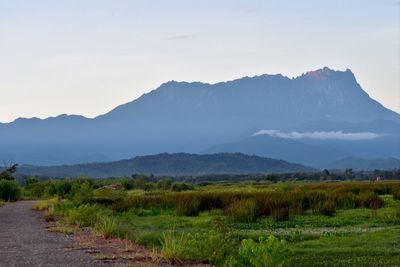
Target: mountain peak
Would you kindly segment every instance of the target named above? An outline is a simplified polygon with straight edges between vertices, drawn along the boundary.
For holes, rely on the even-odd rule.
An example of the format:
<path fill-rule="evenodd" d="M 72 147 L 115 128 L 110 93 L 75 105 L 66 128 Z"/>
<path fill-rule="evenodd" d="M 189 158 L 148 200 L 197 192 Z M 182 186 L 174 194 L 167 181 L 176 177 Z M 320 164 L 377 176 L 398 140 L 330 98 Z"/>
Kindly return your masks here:
<path fill-rule="evenodd" d="M 336 73 L 336 71 L 325 66 L 324 68 L 312 71 L 308 71 L 305 75 L 313 78 L 319 80 L 324 80 L 331 76 L 334 73 Z"/>
<path fill-rule="evenodd" d="M 304 78 L 316 81 L 317 82 L 332 80 L 331 79 L 344 81 L 350 83 L 348 84 L 356 83 L 356 79 L 355 76 L 351 70 L 347 68 L 345 71 L 335 70 L 331 69 L 327 67 L 323 67 L 322 69 L 318 69 L 313 71 L 309 71 L 297 78 Z"/>

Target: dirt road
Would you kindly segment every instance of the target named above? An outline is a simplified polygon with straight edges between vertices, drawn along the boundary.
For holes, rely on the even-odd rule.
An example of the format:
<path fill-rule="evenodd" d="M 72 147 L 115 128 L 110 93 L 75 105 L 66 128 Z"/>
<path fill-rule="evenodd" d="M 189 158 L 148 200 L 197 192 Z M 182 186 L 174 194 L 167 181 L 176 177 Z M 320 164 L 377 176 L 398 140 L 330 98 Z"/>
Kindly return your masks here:
<path fill-rule="evenodd" d="M 0 208 L 0 266 L 9 267 L 16 266 L 21 267 L 28 266 L 32 267 L 37 266 L 78 266 L 101 266 L 102 264 L 91 259 L 91 257 L 82 250 L 74 248 L 71 237 L 60 233 L 53 233 L 46 230 L 43 220 L 41 218 L 41 213 L 30 210 L 35 201 L 22 201 L 14 203 L 8 204 Z"/>

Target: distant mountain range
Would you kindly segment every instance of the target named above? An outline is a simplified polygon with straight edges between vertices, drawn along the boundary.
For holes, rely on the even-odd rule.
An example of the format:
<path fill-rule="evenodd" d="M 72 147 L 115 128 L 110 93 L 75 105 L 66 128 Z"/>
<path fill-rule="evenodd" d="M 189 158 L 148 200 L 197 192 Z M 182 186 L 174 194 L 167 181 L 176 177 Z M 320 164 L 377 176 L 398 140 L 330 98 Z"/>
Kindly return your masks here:
<path fill-rule="evenodd" d="M 285 160 L 319 168 L 325 167 L 344 158 L 361 158 L 365 159 L 386 158 L 400 158 L 400 115 L 386 108 L 373 99 L 359 86 L 352 71 L 336 71 L 326 68 L 311 71 L 293 79 L 280 75 L 262 75 L 213 84 L 196 82 L 192 83 L 171 81 L 129 103 L 119 106 L 107 113 L 92 119 L 74 115 L 62 115 L 45 119 L 18 119 L 10 123 L 0 124 L 0 160 L 35 165 L 55 165 L 118 160 L 135 156 L 175 152 L 199 153 L 238 152 Z"/>
<path fill-rule="evenodd" d="M 330 169 L 335 169 L 342 170 L 348 168 L 352 168 L 355 170 L 364 170 L 368 171 L 379 170 L 387 170 L 400 169 L 400 160 L 395 158 L 379 159 L 371 159 L 351 158 L 345 158 L 331 163 L 329 166 Z"/>
<path fill-rule="evenodd" d="M 160 175 L 181 176 L 186 175 L 227 174 L 271 173 L 311 172 L 316 170 L 309 167 L 284 161 L 254 156 L 249 156 L 239 153 L 224 153 L 208 155 L 199 155 L 183 153 L 170 154 L 165 153 L 161 154 L 148 156 L 139 156 L 131 159 L 105 163 L 96 163 L 72 165 L 54 166 L 35 166 L 23 165 L 18 168 L 18 175 L 35 175 L 49 177 L 74 177 L 82 175 L 98 178 L 115 177 L 129 177 L 133 174 L 138 173 Z"/>

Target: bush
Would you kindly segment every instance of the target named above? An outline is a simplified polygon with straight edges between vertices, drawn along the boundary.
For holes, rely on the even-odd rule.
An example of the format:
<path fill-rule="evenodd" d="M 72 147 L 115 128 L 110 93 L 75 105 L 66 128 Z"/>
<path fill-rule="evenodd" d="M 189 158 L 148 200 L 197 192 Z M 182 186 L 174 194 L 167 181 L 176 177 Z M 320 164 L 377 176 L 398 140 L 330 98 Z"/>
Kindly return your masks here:
<path fill-rule="evenodd" d="M 242 223 L 251 223 L 256 222 L 257 218 L 256 202 L 252 199 L 242 199 L 244 200 L 239 200 L 232 203 L 227 212 L 233 221 L 233 222 Z"/>
<path fill-rule="evenodd" d="M 156 186 L 157 186 L 158 189 L 167 190 L 171 189 L 172 184 L 171 180 L 167 179 L 162 179 L 158 181 Z"/>
<path fill-rule="evenodd" d="M 251 239 L 246 239 L 242 241 L 242 245 L 239 251 L 237 258 L 231 258 L 228 263 L 229 266 L 266 267 L 274 267 L 283 266 L 285 263 L 288 255 L 288 250 L 283 240 L 279 240 L 272 235 L 267 238 L 260 237 L 258 243 Z"/>
<path fill-rule="evenodd" d="M 193 185 L 192 185 L 185 183 L 178 182 L 173 184 L 171 190 L 172 188 L 172 191 L 180 192 L 183 191 L 192 190 L 194 189 Z"/>
<path fill-rule="evenodd" d="M 21 190 L 18 184 L 15 180 L 0 180 L 0 199 L 4 201 L 16 201 L 20 199 L 22 191 Z"/>
<path fill-rule="evenodd" d="M 123 190 L 116 189 L 104 187 L 92 191 L 94 192 L 93 193 L 93 201 L 97 202 L 98 203 L 102 203 L 106 204 L 109 203 L 113 203 L 120 200 L 124 197 L 126 196 L 126 192 Z"/>
<path fill-rule="evenodd" d="M 88 182 L 87 181 L 80 183 L 81 182 L 76 182 L 72 185 L 71 194 L 72 192 L 73 201 L 78 205 L 82 204 L 89 203 L 92 201 L 93 195 L 93 190 L 92 185 Z"/>
<path fill-rule="evenodd" d="M 199 233 L 186 235 L 187 243 L 186 242 L 185 254 L 188 258 L 200 262 L 208 262 L 216 266 L 224 266 L 226 260 L 237 253 L 238 241 L 238 237 L 234 235 L 232 230 L 221 217 L 213 218 L 213 229 L 204 233 Z"/>

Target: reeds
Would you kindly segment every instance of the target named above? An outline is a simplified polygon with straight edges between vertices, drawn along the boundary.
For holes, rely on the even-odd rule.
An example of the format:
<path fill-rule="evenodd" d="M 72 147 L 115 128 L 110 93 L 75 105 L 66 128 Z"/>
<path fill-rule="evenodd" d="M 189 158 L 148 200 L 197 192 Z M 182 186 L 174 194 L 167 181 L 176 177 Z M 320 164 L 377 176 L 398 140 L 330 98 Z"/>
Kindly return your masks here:
<path fill-rule="evenodd" d="M 377 192 L 385 193 L 395 191 L 388 185 L 382 186 L 378 184 L 355 184 L 349 183 L 344 185 L 328 184 L 300 187 L 294 188 L 289 191 L 278 192 L 269 190 L 245 192 L 238 191 L 214 192 L 167 192 L 158 194 L 129 196 L 116 203 L 114 208 L 118 210 L 141 209 L 170 209 L 175 210 L 178 215 L 191 216 L 197 216 L 200 212 L 215 209 L 222 210 L 233 218 L 233 221 L 242 222 L 253 222 L 262 217 L 267 216 L 272 216 L 277 220 L 287 220 L 290 215 L 296 215 L 311 211 L 316 214 L 320 214 L 329 216 L 333 216 L 337 209 L 350 209 L 362 207 L 376 209 L 383 207 L 384 202 Z"/>

